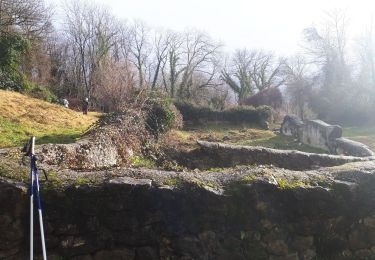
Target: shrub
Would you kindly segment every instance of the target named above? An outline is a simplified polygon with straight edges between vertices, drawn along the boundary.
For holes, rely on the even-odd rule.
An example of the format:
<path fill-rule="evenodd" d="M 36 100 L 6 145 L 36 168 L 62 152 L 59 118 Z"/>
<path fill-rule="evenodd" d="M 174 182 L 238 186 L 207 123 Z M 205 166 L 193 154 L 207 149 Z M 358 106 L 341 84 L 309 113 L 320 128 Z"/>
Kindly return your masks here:
<path fill-rule="evenodd" d="M 0 89 L 5 89 L 17 91 L 22 91 L 25 87 L 26 81 L 24 75 L 19 71 L 19 67 L 22 54 L 23 55 L 27 52 L 30 47 L 30 42 L 25 38 L 21 36 L 14 34 L 7 34 L 1 35 L 0 40 Z"/>
<path fill-rule="evenodd" d="M 178 102 L 174 103 L 181 113 L 184 121 L 194 123 L 201 123 L 209 121 L 221 121 L 236 124 L 253 124 L 262 125 L 266 121 L 270 121 L 272 114 L 272 109 L 267 106 L 262 106 L 255 108 L 251 106 L 239 106 L 226 109 L 221 111 L 213 109 L 209 107 L 202 106 L 198 106 L 193 104 L 184 102 L 183 103 Z"/>
<path fill-rule="evenodd" d="M 21 90 L 25 89 L 25 82 L 24 78 L 21 74 L 17 73 L 13 73 L 5 71 L 1 69 L 0 70 L 0 89 L 18 91 L 23 91 Z"/>
<path fill-rule="evenodd" d="M 178 111 L 174 106 L 170 98 L 163 93 L 154 91 L 150 91 L 147 95 L 148 97 L 142 110 L 146 111 L 146 129 L 157 138 L 160 134 L 164 134 L 173 128 L 177 128 L 181 127 L 182 122 L 181 117 Z"/>
<path fill-rule="evenodd" d="M 32 83 L 27 83 L 24 91 L 25 93 L 26 94 L 32 97 L 44 100 L 51 103 L 59 103 L 59 101 L 58 97 L 53 94 L 47 87 L 42 86 Z"/>

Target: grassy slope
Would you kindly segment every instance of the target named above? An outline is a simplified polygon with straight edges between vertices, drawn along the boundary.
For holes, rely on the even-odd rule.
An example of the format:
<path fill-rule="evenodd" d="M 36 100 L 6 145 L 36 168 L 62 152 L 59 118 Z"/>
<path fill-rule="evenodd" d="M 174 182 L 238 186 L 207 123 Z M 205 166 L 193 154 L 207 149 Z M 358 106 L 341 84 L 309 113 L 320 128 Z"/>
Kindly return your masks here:
<path fill-rule="evenodd" d="M 375 152 L 375 126 L 370 127 L 366 126 L 368 127 L 349 127 L 343 128 L 343 136 L 351 139 L 357 141 L 361 142 L 367 145 L 371 149 Z"/>
<path fill-rule="evenodd" d="M 37 136 L 37 143 L 66 143 L 73 142 L 93 123 L 98 119 L 99 113 L 92 112 L 85 116 L 81 113 L 65 108 L 59 105 L 51 104 L 47 102 L 25 96 L 19 93 L 0 90 L 0 147 L 20 146 L 32 135 Z"/>

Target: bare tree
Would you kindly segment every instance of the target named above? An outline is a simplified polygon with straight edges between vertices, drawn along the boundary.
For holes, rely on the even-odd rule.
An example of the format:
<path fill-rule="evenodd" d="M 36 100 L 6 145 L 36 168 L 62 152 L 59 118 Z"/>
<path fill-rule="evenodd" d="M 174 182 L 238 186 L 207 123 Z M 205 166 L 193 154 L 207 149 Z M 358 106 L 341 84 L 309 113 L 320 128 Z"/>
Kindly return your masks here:
<path fill-rule="evenodd" d="M 166 92 L 168 92 L 173 99 L 176 96 L 178 84 L 179 79 L 181 74 L 184 70 L 182 63 L 182 45 L 183 43 L 182 38 L 179 34 L 175 33 L 168 33 L 170 34 L 168 47 L 167 52 L 167 58 L 163 64 L 162 63 L 162 68 L 163 84 L 165 88 Z"/>
<path fill-rule="evenodd" d="M 307 62 L 302 56 L 296 56 L 291 58 L 286 62 L 284 67 L 287 78 L 286 77 L 287 93 L 289 98 L 289 102 L 293 109 L 300 118 L 304 120 L 306 114 L 306 110 L 308 110 L 308 105 L 309 99 L 311 95 L 311 89 L 314 82 L 313 78 L 310 74 L 309 64 Z"/>
<path fill-rule="evenodd" d="M 373 37 L 374 37 L 373 24 L 371 23 L 369 27 L 365 30 L 362 36 L 358 41 L 359 75 L 359 79 L 361 86 L 365 87 L 368 86 L 375 89 L 375 43 Z"/>
<path fill-rule="evenodd" d="M 303 46 L 305 53 L 309 58 L 309 61 L 319 67 L 323 73 L 322 76 L 324 81 L 324 88 L 328 89 L 342 86 L 344 81 L 348 81 L 348 75 L 350 75 L 346 59 L 346 47 L 347 37 L 346 33 L 348 24 L 345 13 L 339 10 L 334 10 L 333 12 L 328 12 L 322 28 L 316 27 L 312 27 L 304 29 L 304 36 L 305 42 Z"/>
<path fill-rule="evenodd" d="M 131 61 L 138 70 L 138 81 L 139 87 L 144 87 L 145 83 L 145 76 L 147 68 L 146 67 L 150 64 L 147 64 L 147 60 L 151 52 L 151 47 L 149 41 L 149 29 L 146 24 L 138 20 L 133 23 L 131 31 L 131 42 L 130 49 Z"/>
<path fill-rule="evenodd" d="M 313 109 L 318 113 L 318 117 L 324 120 L 336 120 L 341 111 L 345 111 L 350 98 L 349 94 L 353 89 L 353 82 L 352 73 L 346 57 L 347 55 L 347 35 L 346 35 L 348 23 L 345 13 L 339 10 L 335 10 L 327 14 L 323 26 L 319 27 L 312 27 L 304 30 L 304 36 L 305 42 L 303 46 L 309 62 L 315 66 L 319 80 L 319 89 L 316 90 L 316 94 L 312 101 Z"/>
<path fill-rule="evenodd" d="M 51 8 L 46 6 L 43 0 L 0 0 L 0 35 L 6 33 L 15 31 L 23 33 L 29 37 L 34 36 L 39 36 L 43 34 L 51 29 L 51 17 L 52 15 Z"/>
<path fill-rule="evenodd" d="M 164 63 L 165 65 L 168 54 L 168 50 L 170 43 L 172 37 L 173 37 L 171 33 L 161 31 L 157 31 L 154 35 L 154 51 L 155 65 L 154 74 L 151 87 L 153 89 L 155 89 L 161 69 Z"/>
<path fill-rule="evenodd" d="M 215 86 L 218 84 L 214 82 L 214 77 L 218 71 L 217 72 L 217 67 L 218 63 L 216 57 L 222 45 L 216 43 L 207 35 L 201 32 L 197 31 L 186 31 L 183 38 L 183 45 L 184 47 L 183 52 L 184 62 L 183 73 L 181 81 L 179 87 L 178 94 L 180 98 L 188 98 L 190 93 L 189 92 L 191 86 L 193 82 L 193 77 L 197 72 L 201 75 L 205 75 L 206 80 L 201 82 L 199 85 L 199 88 L 209 87 L 210 86 Z"/>
<path fill-rule="evenodd" d="M 128 63 L 118 62 L 111 62 L 97 74 L 97 80 L 101 82 L 101 88 L 97 90 L 96 97 L 100 102 L 102 109 L 107 112 L 112 111 L 119 111 L 125 104 L 131 90 L 135 88 L 136 84 L 136 70 L 131 67 Z"/>
<path fill-rule="evenodd" d="M 254 71 L 250 74 L 256 88 L 260 91 L 270 87 L 278 87 L 284 84 L 285 80 L 282 74 L 282 67 L 284 63 L 282 58 L 275 62 L 275 56 L 271 53 L 265 53 L 260 51 L 255 53 L 255 59 L 253 59 L 254 63 L 252 65 Z"/>
<path fill-rule="evenodd" d="M 246 49 L 236 50 L 228 68 L 224 68 L 222 72 L 221 78 L 233 91 L 237 96 L 239 105 L 248 96 L 252 95 L 255 90 L 252 81 L 252 72 L 253 74 L 252 65 L 253 61 L 255 58 L 255 53 L 250 51 Z"/>
<path fill-rule="evenodd" d="M 261 91 L 270 87 L 280 87 L 285 81 L 282 68 L 283 62 L 281 59 L 276 62 L 273 53 L 266 53 L 262 51 L 250 51 L 246 49 L 236 50 L 236 51 L 228 66 L 224 68 L 221 74 L 222 79 L 233 91 L 237 95 L 239 104 L 241 104 L 248 97 L 252 95 L 257 91 Z"/>
<path fill-rule="evenodd" d="M 68 41 L 70 42 L 71 54 L 75 56 L 75 61 L 79 61 L 80 68 L 79 73 L 82 75 L 78 78 L 82 79 L 85 90 L 85 95 L 90 96 L 94 90 L 96 85 L 94 79 L 95 73 L 108 61 L 111 48 L 114 46 L 114 41 L 118 32 L 116 20 L 107 9 L 95 5 L 91 5 L 86 2 L 72 1 L 65 6 L 66 14 L 66 26 L 65 30 L 69 38 Z"/>

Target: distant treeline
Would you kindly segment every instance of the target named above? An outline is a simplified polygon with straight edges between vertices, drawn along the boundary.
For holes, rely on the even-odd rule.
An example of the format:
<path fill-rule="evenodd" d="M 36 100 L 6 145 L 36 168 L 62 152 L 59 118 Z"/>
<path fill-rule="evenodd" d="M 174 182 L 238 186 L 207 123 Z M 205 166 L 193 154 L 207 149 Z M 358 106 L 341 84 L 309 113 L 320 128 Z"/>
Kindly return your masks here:
<path fill-rule="evenodd" d="M 243 104 L 264 105 L 259 99 L 272 101 L 274 107 L 286 113 L 293 113 L 302 118 L 317 117 L 330 122 L 351 124 L 374 122 L 375 100 L 375 47 L 373 30 L 364 30 L 359 37 L 347 35 L 348 19 L 341 11 L 328 12 L 322 26 L 315 26 L 304 29 L 299 54 L 292 57 L 280 57 L 271 52 L 244 48 L 228 53 L 224 51 L 223 45 L 205 33 L 198 30 L 187 30 L 179 32 L 151 27 L 141 21 L 124 21 L 114 16 L 110 10 L 91 1 L 68 1 L 64 3 L 62 21 L 55 27 L 52 22 L 54 11 L 41 0 L 2 0 L 0 11 L 0 88 L 26 92 L 34 96 L 55 102 L 64 97 L 80 100 L 88 96 L 92 105 L 114 112 L 122 107 L 130 91 L 137 89 L 160 90 L 176 101 L 185 101 L 221 110 L 234 103 Z M 284 88 L 282 105 L 272 91 L 264 91 L 273 88 Z M 348 40 L 355 37 L 358 41 L 350 45 Z M 257 92 L 262 94 L 251 99 Z M 266 97 L 268 92 L 273 97 Z"/>

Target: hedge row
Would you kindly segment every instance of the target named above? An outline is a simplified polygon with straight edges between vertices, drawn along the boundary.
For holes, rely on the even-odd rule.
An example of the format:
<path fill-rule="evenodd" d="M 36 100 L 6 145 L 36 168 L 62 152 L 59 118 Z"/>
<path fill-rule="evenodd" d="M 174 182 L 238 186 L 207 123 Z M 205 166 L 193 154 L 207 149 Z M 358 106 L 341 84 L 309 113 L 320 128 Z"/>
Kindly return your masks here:
<path fill-rule="evenodd" d="M 255 108 L 251 106 L 239 106 L 226 109 L 221 111 L 215 110 L 209 107 L 199 106 L 188 103 L 184 103 L 176 102 L 175 105 L 181 113 L 185 122 L 196 123 L 202 123 L 211 121 L 219 121 L 231 123 L 236 124 L 251 124 L 262 125 L 266 121 L 270 121 L 272 114 L 272 109 L 267 106 L 261 106 Z"/>

